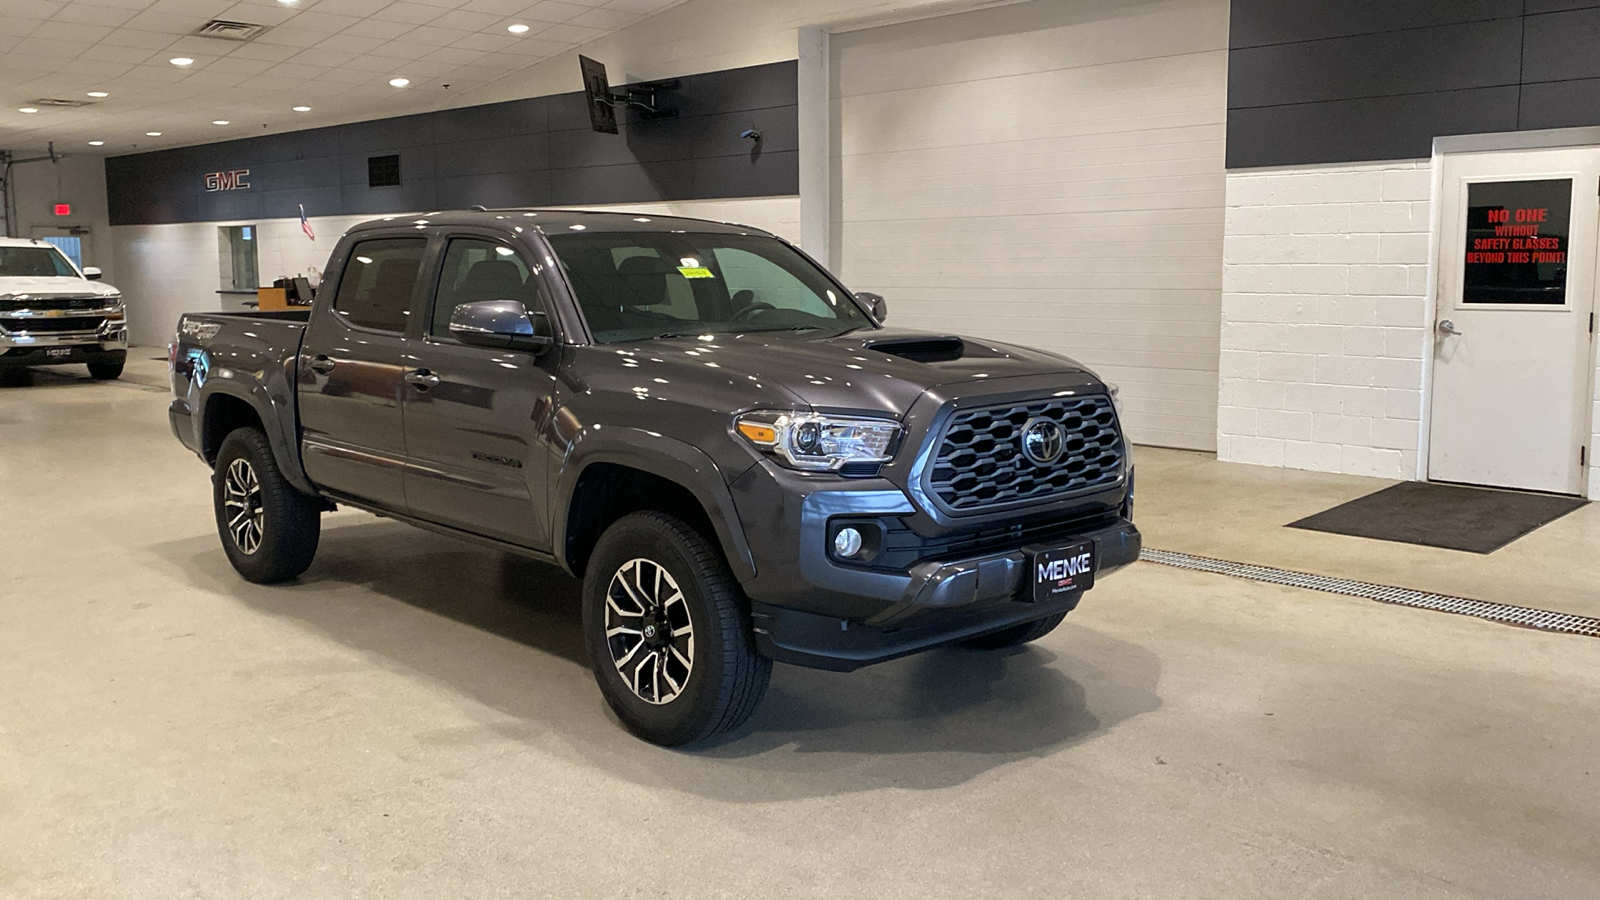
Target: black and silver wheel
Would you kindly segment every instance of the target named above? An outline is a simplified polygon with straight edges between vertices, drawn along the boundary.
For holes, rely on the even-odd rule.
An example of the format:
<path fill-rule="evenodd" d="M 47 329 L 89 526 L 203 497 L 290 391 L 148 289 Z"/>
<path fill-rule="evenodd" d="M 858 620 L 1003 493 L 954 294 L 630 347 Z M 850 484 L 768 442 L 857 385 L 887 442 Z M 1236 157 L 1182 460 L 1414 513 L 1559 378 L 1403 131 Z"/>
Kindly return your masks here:
<path fill-rule="evenodd" d="M 243 457 L 232 460 L 223 476 L 224 514 L 227 519 L 227 531 L 236 549 L 247 556 L 257 554 L 264 531 L 264 511 L 259 480 L 249 460 Z"/>
<path fill-rule="evenodd" d="M 588 564 L 585 577 L 583 613 L 584 629 L 597 681 L 605 698 L 627 728 L 646 740 L 668 747 L 701 742 L 740 725 L 750 716 L 767 688 L 772 663 L 755 651 L 747 604 L 719 552 L 688 524 L 662 513 L 642 512 L 621 518 L 602 535 Z"/>
<path fill-rule="evenodd" d="M 1067 613 L 1063 612 L 968 639 L 959 643 L 965 646 L 976 649 L 991 650 L 1005 649 L 1037 640 L 1050 633 L 1064 620 Z"/>
<path fill-rule="evenodd" d="M 664 566 L 646 558 L 633 558 L 615 572 L 606 590 L 605 633 L 612 663 L 634 695 L 645 702 L 657 705 L 669 703 L 681 695 L 694 671 L 695 639 L 687 598 Z"/>
<path fill-rule="evenodd" d="M 213 479 L 214 504 L 219 535 L 231 564 L 247 580 L 258 583 L 271 583 L 294 578 L 306 570 L 315 555 L 320 535 L 320 502 L 292 488 L 278 468 L 266 436 L 256 428 L 240 428 L 225 437 L 215 463 Z"/>

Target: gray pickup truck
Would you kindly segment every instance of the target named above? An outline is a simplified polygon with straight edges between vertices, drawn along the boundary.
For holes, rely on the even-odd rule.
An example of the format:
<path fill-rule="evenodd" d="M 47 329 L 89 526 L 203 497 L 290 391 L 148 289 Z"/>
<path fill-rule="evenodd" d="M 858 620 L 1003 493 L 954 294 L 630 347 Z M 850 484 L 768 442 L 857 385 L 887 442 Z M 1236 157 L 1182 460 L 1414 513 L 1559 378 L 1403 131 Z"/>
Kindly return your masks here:
<path fill-rule="evenodd" d="M 855 295 L 791 244 L 754 228 L 662 216 L 541 210 L 450 212 L 364 223 L 341 237 L 310 312 L 184 315 L 171 348 L 174 434 L 212 468 L 216 519 L 225 554 L 245 579 L 263 583 L 295 578 L 313 562 L 321 513 L 340 503 L 560 566 L 583 581 L 583 630 L 601 693 L 633 733 L 664 746 L 702 742 L 747 720 L 766 689 L 773 660 L 844 671 L 953 642 L 992 650 L 1035 640 L 1056 626 L 1097 579 L 1136 560 L 1141 539 L 1131 520 L 1134 475 L 1115 390 L 1072 360 L 1019 346 L 883 327 L 887 304 L 877 295 Z"/>

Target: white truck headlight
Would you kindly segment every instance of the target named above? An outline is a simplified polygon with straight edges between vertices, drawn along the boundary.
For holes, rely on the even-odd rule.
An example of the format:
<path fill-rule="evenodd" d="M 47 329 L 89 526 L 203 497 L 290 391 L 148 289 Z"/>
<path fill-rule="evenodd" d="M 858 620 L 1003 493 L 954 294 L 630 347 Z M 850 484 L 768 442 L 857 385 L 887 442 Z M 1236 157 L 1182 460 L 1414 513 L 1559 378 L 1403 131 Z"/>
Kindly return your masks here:
<path fill-rule="evenodd" d="M 901 430 L 899 424 L 889 420 L 827 416 L 807 412 L 762 410 L 743 414 L 736 419 L 735 430 L 747 441 L 793 468 L 812 471 L 834 471 L 849 463 L 883 463 L 890 459 Z"/>
<path fill-rule="evenodd" d="M 1112 403 L 1119 422 L 1121 421 L 1124 415 L 1124 408 L 1122 399 L 1120 395 L 1120 386 L 1109 382 L 1105 382 L 1105 386 Z"/>

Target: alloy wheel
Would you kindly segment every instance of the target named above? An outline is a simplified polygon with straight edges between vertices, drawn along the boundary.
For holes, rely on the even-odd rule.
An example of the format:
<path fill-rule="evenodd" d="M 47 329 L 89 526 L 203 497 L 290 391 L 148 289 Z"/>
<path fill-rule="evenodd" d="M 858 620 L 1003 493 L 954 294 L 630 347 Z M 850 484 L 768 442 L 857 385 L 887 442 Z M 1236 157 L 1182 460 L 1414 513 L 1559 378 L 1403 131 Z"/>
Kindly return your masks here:
<path fill-rule="evenodd" d="M 246 555 L 254 555 L 260 547 L 264 534 L 264 514 L 262 493 L 256 473 L 248 460 L 240 458 L 232 461 L 229 465 L 224 478 L 224 506 L 228 520 L 227 528 L 237 548 Z"/>
<path fill-rule="evenodd" d="M 633 694 L 648 703 L 659 705 L 675 700 L 687 686 L 694 662 L 694 637 L 687 599 L 667 569 L 649 559 L 635 558 L 623 564 L 613 575 L 606 591 L 605 636 L 615 667 Z"/>

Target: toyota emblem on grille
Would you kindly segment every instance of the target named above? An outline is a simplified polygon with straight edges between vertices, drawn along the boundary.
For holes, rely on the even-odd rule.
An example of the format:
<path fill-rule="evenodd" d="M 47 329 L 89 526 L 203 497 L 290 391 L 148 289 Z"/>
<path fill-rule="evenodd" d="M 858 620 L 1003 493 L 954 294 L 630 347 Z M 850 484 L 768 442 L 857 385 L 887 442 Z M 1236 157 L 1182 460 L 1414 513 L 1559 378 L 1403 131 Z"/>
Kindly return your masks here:
<path fill-rule="evenodd" d="M 1046 466 L 1054 463 L 1061 457 L 1065 444 L 1065 434 L 1061 425 L 1052 419 L 1036 416 L 1025 424 L 1021 434 L 1021 446 L 1024 456 L 1037 465 Z"/>

